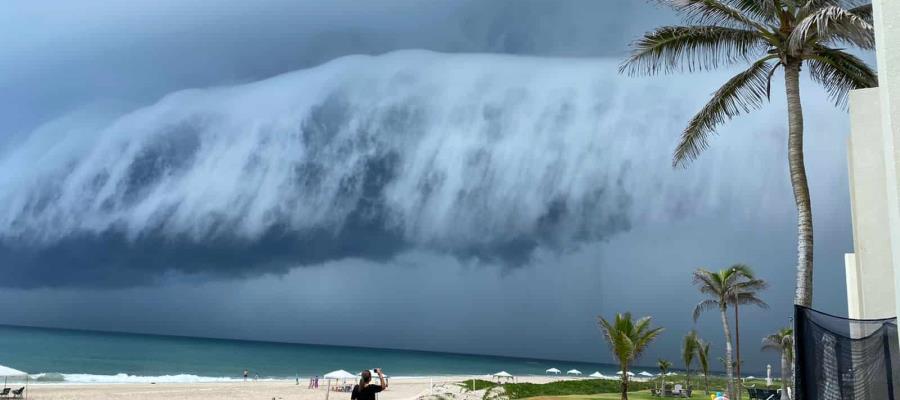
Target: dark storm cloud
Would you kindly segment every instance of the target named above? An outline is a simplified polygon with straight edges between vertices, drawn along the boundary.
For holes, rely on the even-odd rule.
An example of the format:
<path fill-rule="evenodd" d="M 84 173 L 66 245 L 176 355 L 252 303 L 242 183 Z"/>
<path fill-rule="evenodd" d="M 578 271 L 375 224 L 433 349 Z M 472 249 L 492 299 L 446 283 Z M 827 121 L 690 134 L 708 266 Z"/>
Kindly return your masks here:
<path fill-rule="evenodd" d="M 680 128 L 727 75 L 676 76 L 655 80 L 628 80 L 614 74 L 626 42 L 671 17 L 642 1 L 320 1 L 219 2 L 170 0 L 138 2 L 5 2 L 0 18 L 0 161 L 10 161 L 0 173 L 23 190 L 0 190 L 34 207 L 24 214 L 0 204 L 0 216 L 22 216 L 0 243 L 2 285 L 16 302 L 0 302 L 4 322 L 210 336 L 366 345 L 609 361 L 593 317 L 623 311 L 653 316 L 668 332 L 641 363 L 650 364 L 657 355 L 678 360 L 679 336 L 695 326 L 721 355 L 721 328 L 714 317 L 692 324 L 689 310 L 700 299 L 688 278 L 695 267 L 721 268 L 736 262 L 750 263 L 772 286 L 764 295 L 772 311 L 747 310 L 741 332 L 749 371 L 760 371 L 775 358 L 755 351 L 759 338 L 786 324 L 793 292 L 795 219 L 786 165 L 783 104 L 776 79 L 772 104 L 758 114 L 732 122 L 688 170 L 671 171 L 668 158 Z M 518 132 L 506 117 L 535 118 L 542 129 L 565 133 L 549 143 L 518 135 L 483 152 L 467 141 L 445 143 L 438 133 L 414 147 L 405 139 L 389 144 L 329 119 L 318 120 L 320 138 L 341 131 L 361 134 L 319 153 L 279 182 L 321 182 L 323 173 L 353 189 L 316 203 L 315 210 L 340 209 L 336 219 L 324 212 L 303 214 L 339 223 L 300 230 L 273 223 L 263 213 L 251 218 L 233 218 L 249 200 L 224 190 L 235 169 L 260 179 L 262 161 L 249 154 L 215 165 L 186 186 L 158 186 L 189 172 L 198 152 L 264 146 L 265 154 L 296 167 L 292 142 L 274 142 L 263 126 L 259 141 L 241 142 L 255 127 L 255 113 L 238 122 L 242 132 L 198 124 L 278 105 L 265 95 L 219 110 L 226 90 L 196 97 L 182 92 L 170 104 L 176 110 L 206 107 L 217 112 L 178 115 L 190 134 L 173 141 L 171 125 L 142 120 L 108 131 L 125 139 L 135 152 L 124 154 L 119 142 L 97 137 L 118 117 L 183 88 L 238 85 L 352 54 L 377 54 L 406 48 L 548 56 L 611 57 L 571 73 L 576 60 L 465 58 L 449 69 L 391 70 L 370 80 L 397 83 L 423 81 L 446 91 L 461 86 L 447 78 L 474 65 L 494 76 L 462 80 L 473 89 L 460 96 L 483 125 Z M 845 313 L 842 254 L 851 249 L 844 140 L 847 116 L 833 109 L 818 88 L 803 86 L 808 127 L 807 156 L 817 233 L 816 306 L 835 313 Z M 394 128 L 404 114 L 415 120 L 417 104 L 444 101 L 433 92 L 411 90 L 395 103 L 356 102 L 371 113 L 354 113 Z M 184 219 L 135 212 L 134 204 L 174 194 L 187 205 Z M 277 98 L 312 90 L 310 82 L 279 81 Z M 357 165 L 345 150 L 355 143 L 376 143 Z M 452 57 L 401 54 L 412 68 Z M 461 199 L 454 208 L 433 199 L 438 181 L 453 189 L 441 198 Z M 591 104 L 593 124 L 577 125 L 579 104 Z M 534 97 L 547 100 L 544 112 L 514 106 Z M 317 101 L 321 113 L 341 116 L 340 102 Z M 499 100 L 478 98 L 497 81 L 504 89 Z M 247 190 L 254 199 L 291 198 L 283 193 Z M 369 84 L 356 93 L 397 100 Z M 579 83 L 542 88 L 549 76 Z M 118 221 L 103 219 L 105 206 L 124 212 Z M 516 174 L 536 166 L 565 174 L 548 174 Z M 542 185 L 582 173 L 577 184 Z M 58 177 L 77 172 L 76 186 L 63 186 Z M 548 187 L 559 189 L 552 198 L 533 201 L 533 193 L 549 193 Z M 247 236 L 212 235 L 218 225 Z M 354 64 L 363 73 L 386 61 Z M 564 161 L 589 160 L 573 169 L 559 168 Z M 403 168 L 384 160 L 402 152 Z M 137 211 L 165 209 L 164 200 Z M 281 113 L 265 121 L 295 121 Z M 554 143 L 568 143 L 556 159 Z M 534 222 L 524 230 L 514 224 L 522 221 Z M 150 197 L 143 187 L 162 188 Z M 496 218 L 502 213 L 529 218 Z M 161 106 L 151 111 L 168 118 Z"/>

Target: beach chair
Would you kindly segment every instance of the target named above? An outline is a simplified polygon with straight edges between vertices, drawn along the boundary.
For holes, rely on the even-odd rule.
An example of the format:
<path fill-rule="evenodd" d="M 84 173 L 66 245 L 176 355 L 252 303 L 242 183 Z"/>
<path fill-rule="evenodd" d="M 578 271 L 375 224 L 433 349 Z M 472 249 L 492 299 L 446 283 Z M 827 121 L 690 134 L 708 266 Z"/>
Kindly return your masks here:
<path fill-rule="evenodd" d="M 21 398 L 23 397 L 23 393 L 25 389 L 25 387 L 20 387 L 19 389 L 11 391 L 12 397 L 13 398 Z"/>
<path fill-rule="evenodd" d="M 682 389 L 682 385 L 680 384 L 675 384 L 674 386 L 673 395 L 680 397 L 683 395 Z"/>
<path fill-rule="evenodd" d="M 7 397 L 11 389 L 12 388 L 5 388 L 0 391 L 0 397 L 4 397 L 3 398 Z"/>

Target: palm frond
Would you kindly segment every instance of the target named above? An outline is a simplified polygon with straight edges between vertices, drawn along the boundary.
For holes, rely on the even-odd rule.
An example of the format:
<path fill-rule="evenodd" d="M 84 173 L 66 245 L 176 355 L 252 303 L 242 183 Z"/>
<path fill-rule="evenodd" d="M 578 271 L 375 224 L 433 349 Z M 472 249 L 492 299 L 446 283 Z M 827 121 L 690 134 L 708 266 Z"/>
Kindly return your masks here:
<path fill-rule="evenodd" d="M 839 50 L 819 47 L 809 61 L 811 78 L 823 86 L 831 99 L 838 107 L 846 108 L 847 102 L 850 90 L 878 86 L 878 81 L 876 73 L 860 59 L 848 53 Z"/>
<path fill-rule="evenodd" d="M 694 309 L 693 314 L 693 320 L 696 322 L 704 311 L 721 308 L 722 304 L 718 300 L 712 299 L 704 299 L 697 304 Z"/>
<path fill-rule="evenodd" d="M 742 113 L 746 113 L 761 107 L 767 99 L 769 56 L 756 62 L 749 68 L 728 80 L 725 84 L 714 93 L 711 100 L 694 116 L 682 134 L 681 140 L 674 153 L 673 166 L 683 165 L 686 161 L 696 159 L 702 151 L 708 147 L 709 136 L 714 133 L 717 126 Z"/>
<path fill-rule="evenodd" d="M 863 19 L 869 23 L 873 23 L 873 10 L 871 2 L 870 4 L 865 4 L 851 8 L 847 10 L 850 13 L 858 16 Z"/>
<path fill-rule="evenodd" d="M 805 47 L 813 41 L 826 42 L 847 42 L 863 49 L 871 49 L 875 47 L 874 29 L 871 23 L 862 17 L 837 6 L 826 6 L 816 10 L 798 22 L 788 38 L 788 49 L 792 54 L 801 55 Z"/>
<path fill-rule="evenodd" d="M 711 69 L 741 61 L 750 61 L 766 50 L 767 44 L 756 32 L 748 30 L 714 26 L 665 26 L 648 33 L 631 45 L 632 53 L 620 66 L 619 71 L 628 75 L 666 73 L 687 71 L 691 72 Z"/>
<path fill-rule="evenodd" d="M 718 0 L 661 0 L 662 3 L 666 4 L 684 16 L 686 20 L 693 24 L 723 26 L 739 28 L 746 28 L 764 31 L 765 27 L 740 10 Z"/>
<path fill-rule="evenodd" d="M 778 18 L 779 8 L 774 0 L 722 0 L 720 1 L 740 11 L 754 20 L 757 21 L 770 24 L 776 22 Z"/>
<path fill-rule="evenodd" d="M 768 309 L 769 305 L 764 301 L 759 298 L 753 293 L 738 293 L 733 299 L 733 303 L 744 305 L 753 305 L 764 309 Z"/>

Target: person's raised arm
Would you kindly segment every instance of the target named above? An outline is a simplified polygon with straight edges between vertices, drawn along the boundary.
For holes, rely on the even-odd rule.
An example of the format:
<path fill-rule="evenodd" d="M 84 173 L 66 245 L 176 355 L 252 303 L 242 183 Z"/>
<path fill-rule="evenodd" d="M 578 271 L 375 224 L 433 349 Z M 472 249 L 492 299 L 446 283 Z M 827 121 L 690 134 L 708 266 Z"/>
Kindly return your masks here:
<path fill-rule="evenodd" d="M 386 380 L 385 379 L 382 371 L 380 368 L 376 368 L 375 370 L 379 377 L 380 383 L 382 389 L 386 389 L 388 385 Z"/>

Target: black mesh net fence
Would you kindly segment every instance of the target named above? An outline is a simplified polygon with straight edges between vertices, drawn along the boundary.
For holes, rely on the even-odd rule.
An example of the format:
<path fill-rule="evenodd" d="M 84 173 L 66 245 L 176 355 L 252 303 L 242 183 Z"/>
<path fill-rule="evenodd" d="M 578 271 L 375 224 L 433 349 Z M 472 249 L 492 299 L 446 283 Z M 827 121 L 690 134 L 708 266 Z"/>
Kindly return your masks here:
<path fill-rule="evenodd" d="M 797 399 L 804 400 L 894 400 L 896 391 L 900 391 L 900 347 L 898 342 L 897 319 L 858 320 L 839 317 L 797 306 L 795 310 L 795 338 L 797 345 L 795 372 Z"/>

